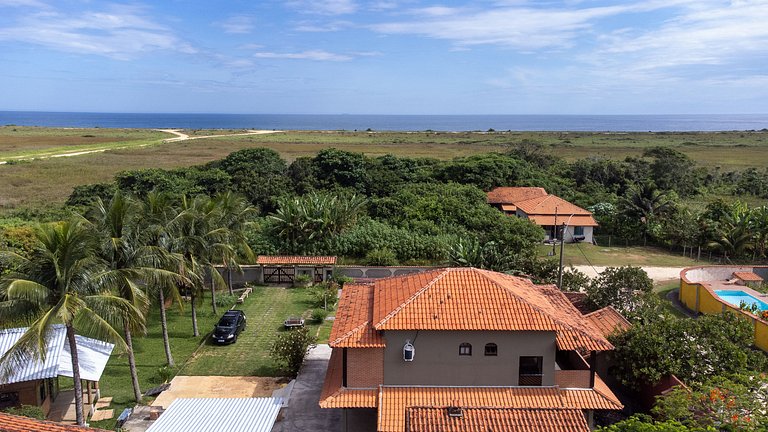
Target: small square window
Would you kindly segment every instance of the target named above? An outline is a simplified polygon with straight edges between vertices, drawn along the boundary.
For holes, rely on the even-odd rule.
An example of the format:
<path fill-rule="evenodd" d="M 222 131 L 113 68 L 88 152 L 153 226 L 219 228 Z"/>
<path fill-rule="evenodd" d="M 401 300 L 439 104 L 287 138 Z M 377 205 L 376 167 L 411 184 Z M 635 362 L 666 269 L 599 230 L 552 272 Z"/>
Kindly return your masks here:
<path fill-rule="evenodd" d="M 575 226 L 574 229 L 574 235 L 577 236 L 583 236 L 584 234 L 584 227 L 582 226 Z"/>
<path fill-rule="evenodd" d="M 498 351 L 497 346 L 495 343 L 489 343 L 485 345 L 485 356 L 496 356 L 498 355 Z"/>
<path fill-rule="evenodd" d="M 468 343 L 461 343 L 459 347 L 459 355 L 462 356 L 471 356 L 472 354 L 472 345 Z"/>

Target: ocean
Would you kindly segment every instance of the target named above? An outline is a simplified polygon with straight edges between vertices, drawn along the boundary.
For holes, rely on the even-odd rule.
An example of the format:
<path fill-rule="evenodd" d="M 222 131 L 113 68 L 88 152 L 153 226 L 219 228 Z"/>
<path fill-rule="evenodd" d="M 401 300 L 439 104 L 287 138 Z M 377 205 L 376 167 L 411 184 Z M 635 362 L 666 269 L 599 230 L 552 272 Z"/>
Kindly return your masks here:
<path fill-rule="evenodd" d="M 713 131 L 738 131 L 761 130 L 768 128 L 768 114 L 654 115 L 337 115 L 229 114 L 103 113 L 0 111 L 0 125 L 60 127 L 137 128 L 230 129 L 301 130 L 321 130 L 428 131 L 489 131 L 590 131 L 623 132 Z"/>

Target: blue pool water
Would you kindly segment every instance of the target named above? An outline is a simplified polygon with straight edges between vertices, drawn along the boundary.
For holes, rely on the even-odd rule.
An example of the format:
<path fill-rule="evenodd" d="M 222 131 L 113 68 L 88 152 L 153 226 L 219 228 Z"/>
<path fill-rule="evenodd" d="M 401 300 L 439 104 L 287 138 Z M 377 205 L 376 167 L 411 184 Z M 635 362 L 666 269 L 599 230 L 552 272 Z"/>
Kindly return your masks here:
<path fill-rule="evenodd" d="M 738 308 L 742 302 L 748 305 L 756 304 L 760 310 L 768 310 L 768 304 L 745 292 L 738 290 L 716 290 L 715 294 L 723 300 Z"/>

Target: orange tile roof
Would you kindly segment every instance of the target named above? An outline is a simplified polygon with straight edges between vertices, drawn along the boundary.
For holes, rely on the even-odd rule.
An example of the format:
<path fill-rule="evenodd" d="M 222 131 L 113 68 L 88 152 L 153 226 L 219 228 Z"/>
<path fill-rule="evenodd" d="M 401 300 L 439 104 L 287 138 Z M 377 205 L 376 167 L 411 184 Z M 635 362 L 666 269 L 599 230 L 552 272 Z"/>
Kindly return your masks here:
<path fill-rule="evenodd" d="M 256 260 L 256 264 L 263 265 L 334 265 L 337 260 L 337 256 L 271 256 L 259 255 Z"/>
<path fill-rule="evenodd" d="M 378 432 L 403 432 L 405 427 L 406 409 L 413 407 L 442 407 L 451 406 L 497 408 L 552 409 L 609 410 L 623 409 L 623 406 L 615 401 L 615 396 L 608 390 L 610 397 L 592 389 L 576 390 L 561 390 L 556 387 L 412 387 L 382 386 L 379 397 Z M 596 377 L 596 388 L 598 384 L 599 377 Z"/>
<path fill-rule="evenodd" d="M 742 280 L 743 281 L 747 281 L 762 282 L 763 278 L 753 272 L 735 272 L 734 271 L 733 276 Z"/>
<path fill-rule="evenodd" d="M 374 289 L 373 327 L 378 330 L 449 330 L 502 331 L 555 331 L 558 348 L 564 350 L 610 350 L 614 347 L 595 329 L 588 323 L 558 289 L 545 286 L 536 286 L 530 280 L 494 272 L 472 268 L 450 268 L 375 281 Z"/>
<path fill-rule="evenodd" d="M 533 198 L 547 195 L 545 188 L 535 187 L 497 187 L 487 193 L 487 202 L 491 204 L 513 204 L 517 202 Z"/>
<path fill-rule="evenodd" d="M 384 347 L 385 343 L 380 333 L 373 328 L 371 324 L 373 312 L 373 295 L 374 289 L 372 285 L 355 285 L 345 284 L 338 306 L 334 323 L 331 331 L 329 344 L 333 347 L 350 347 L 363 348 Z"/>
<path fill-rule="evenodd" d="M 528 219 L 540 226 L 552 226 L 556 225 L 561 226 L 566 223 L 569 226 L 590 226 L 595 227 L 600 226 L 591 215 L 575 215 L 571 218 L 570 213 L 566 215 L 561 214 L 556 217 L 553 215 L 529 215 Z"/>
<path fill-rule="evenodd" d="M 586 432 L 590 430 L 584 415 L 581 410 L 573 409 L 537 409 L 499 408 L 462 408 L 462 417 L 450 417 L 446 407 L 414 407 L 408 409 L 406 415 L 406 432 L 477 432 L 500 431 L 531 432 Z"/>
<path fill-rule="evenodd" d="M 555 195 L 545 195 L 517 202 L 514 204 L 528 215 L 553 215 L 557 214 L 563 218 L 564 223 L 571 214 L 578 215 L 591 215 L 590 212 L 567 201 Z"/>
<path fill-rule="evenodd" d="M 361 389 L 350 389 L 342 386 L 342 380 L 343 370 L 341 349 L 333 348 L 320 397 L 319 404 L 321 408 L 373 408 L 377 407 L 379 388 Z"/>
<path fill-rule="evenodd" d="M 93 428 L 70 425 L 48 421 L 42 421 L 26 417 L 12 415 L 4 413 L 0 413 L 0 431 L 5 432 L 85 432 L 90 431 L 103 432 L 107 432 L 106 430 Z"/>
<path fill-rule="evenodd" d="M 615 332 L 623 332 L 627 330 L 631 327 L 631 323 L 621 314 L 612 307 L 609 306 L 584 315 L 596 329 L 597 329 L 606 337 Z"/>

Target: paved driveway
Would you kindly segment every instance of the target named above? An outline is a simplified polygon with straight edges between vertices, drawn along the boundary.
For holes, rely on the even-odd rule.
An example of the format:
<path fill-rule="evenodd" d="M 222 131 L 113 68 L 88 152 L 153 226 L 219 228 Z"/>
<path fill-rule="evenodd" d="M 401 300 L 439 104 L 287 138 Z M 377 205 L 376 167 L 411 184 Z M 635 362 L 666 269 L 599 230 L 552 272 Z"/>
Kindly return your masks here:
<path fill-rule="evenodd" d="M 318 404 L 327 367 L 331 352 L 331 348 L 325 344 L 321 344 L 310 350 L 305 360 L 301 370 L 297 378 L 290 397 L 289 406 L 285 409 L 283 419 L 274 425 L 271 432 L 290 432 L 301 431 L 324 432 L 337 432 L 341 430 L 341 409 L 321 409 Z"/>

